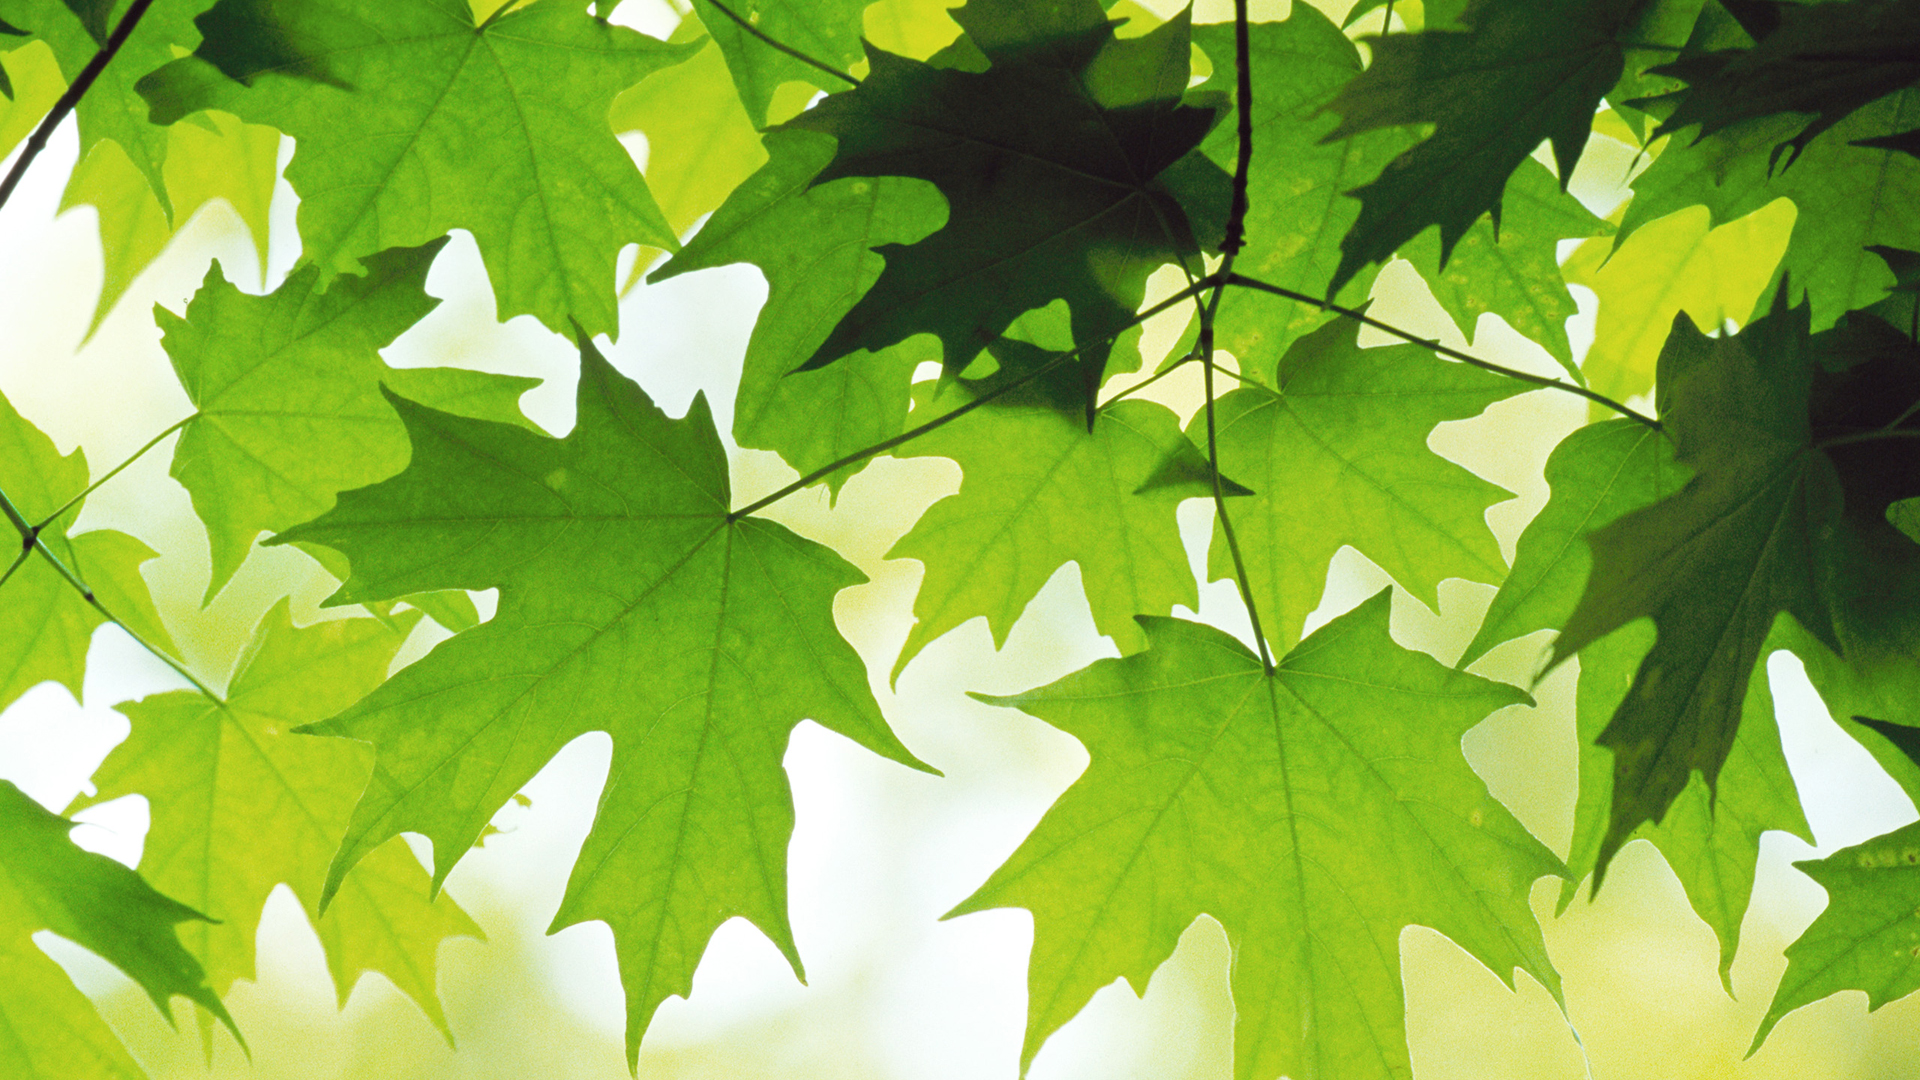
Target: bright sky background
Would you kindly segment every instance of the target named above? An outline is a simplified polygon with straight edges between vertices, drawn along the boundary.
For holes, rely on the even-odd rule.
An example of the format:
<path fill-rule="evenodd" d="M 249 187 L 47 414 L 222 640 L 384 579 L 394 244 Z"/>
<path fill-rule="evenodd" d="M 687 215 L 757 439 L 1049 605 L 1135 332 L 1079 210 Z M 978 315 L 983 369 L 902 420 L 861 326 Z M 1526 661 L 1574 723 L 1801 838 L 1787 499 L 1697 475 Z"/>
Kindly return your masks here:
<path fill-rule="evenodd" d="M 791 855 L 792 918 L 810 981 L 803 988 L 765 938 L 738 919 L 718 932 L 688 999 L 667 1002 L 646 1037 L 640 1075 L 966 1079 L 1016 1075 L 1030 917 L 1010 910 L 938 921 L 1014 848 L 1086 762 L 1076 741 L 1022 714 L 969 700 L 964 691 L 1013 692 L 1052 680 L 1114 650 L 1094 632 L 1073 566 L 1061 570 L 997 654 L 978 619 L 930 646 L 891 689 L 883 681 L 908 627 L 918 564 L 881 558 L 925 506 L 956 489 L 958 469 L 925 460 L 878 462 L 848 486 L 836 511 L 812 493 L 786 500 L 771 515 L 838 548 L 875 580 L 838 598 L 840 626 L 865 656 L 883 707 L 907 746 L 946 775 L 933 778 L 881 761 L 809 723 L 798 729 L 787 758 L 799 815 Z M 1412 928 L 1402 936 L 1415 1064 L 1420 1077 L 1585 1077 L 1575 1026 L 1597 1077 L 1919 1077 L 1920 1005 L 1906 1000 L 1868 1019 L 1862 994 L 1843 994 L 1786 1019 L 1756 1058 L 1740 1060 L 1783 966 L 1779 951 L 1822 907 L 1822 892 L 1788 865 L 1813 853 L 1796 839 L 1769 835 L 1729 1000 L 1715 974 L 1716 946 L 1654 850 L 1640 842 L 1623 852 L 1600 899 L 1552 918 L 1550 883 L 1535 890 L 1550 949 L 1564 976 L 1572 1028 L 1546 993 L 1522 975 L 1515 993 L 1437 934 Z M 215 1077 L 621 1077 L 622 1004 L 608 931 L 597 923 L 544 937 L 606 772 L 609 740 L 596 734 L 570 745 L 496 821 L 504 831 L 462 861 L 447 886 L 490 936 L 443 947 L 440 978 L 459 1053 L 380 976 L 367 977 L 337 1013 L 319 949 L 295 902 L 277 893 L 261 930 L 260 980 L 237 985 L 228 1002 L 255 1050 L 251 1067 L 224 1033 L 212 1037 Z M 246 289 L 262 285 L 251 242 L 226 206 L 205 209 L 82 346 L 102 270 L 93 211 L 55 212 L 76 145 L 69 121 L 0 216 L 0 393 L 67 451 L 82 445 L 97 476 L 189 411 L 158 342 L 151 306 L 180 311 L 215 258 Z M 311 621 L 332 582 L 293 548 L 261 549 L 210 609 L 198 607 L 207 574 L 205 539 L 160 449 L 91 498 L 78 526 L 131 531 L 163 553 L 147 574 L 179 639 L 201 671 L 222 672 L 269 603 L 291 587 L 298 621 Z M 1110 986 L 1040 1054 L 1034 1080 L 1228 1076 L 1227 944 L 1217 926 L 1203 918 L 1141 999 Z M 756 269 L 739 265 L 638 288 L 627 298 L 610 359 L 676 416 L 703 389 L 725 434 L 745 342 L 766 287 Z M 83 707 L 54 685 L 39 686 L 0 717 L 0 774 L 60 810 L 128 727 L 111 705 L 180 683 L 111 627 L 96 635 Z M 556 433 L 571 426 L 573 348 L 526 318 L 500 326 L 472 240 L 458 233 L 427 282 L 446 302 L 384 354 L 396 366 L 455 364 L 547 379 L 523 401 L 530 415 Z M 1826 716 L 1793 659 L 1771 663 L 1785 747 L 1823 853 L 1914 819 L 1913 805 Z M 1571 829 L 1571 665 L 1539 687 L 1540 708 L 1503 710 L 1467 737 L 1469 758 L 1522 820 L 1562 852 Z M 1583 402 L 1541 391 L 1435 433 L 1433 446 L 1521 495 L 1488 515 L 1507 547 L 1546 494 L 1538 470 L 1548 447 L 1585 416 Z M 45 939 L 156 1076 L 206 1076 L 197 1025 L 172 1032 L 124 977 L 78 949 Z M 1493 590 L 1456 581 L 1443 587 L 1440 617 L 1396 595 L 1395 635 L 1450 662 L 1465 644 Z M 132 863 L 138 856 L 146 809 L 137 797 L 85 812 L 76 840 Z M 1384 275 L 1374 313 L 1465 346 L 1402 266 Z M 1385 577 L 1349 549 L 1337 561 L 1322 621 L 1378 590 Z M 1472 345 L 1483 356 L 1553 375 L 1552 361 L 1489 317 Z M 793 477 L 771 454 L 735 452 L 736 487 L 743 502 Z M 280 185 L 266 283 L 277 283 L 295 259 L 292 191 Z M 1626 159 L 1597 145 L 1575 188 L 1603 210 Z M 1497 649 L 1476 671 L 1524 682 L 1544 642 L 1538 637 Z M 663 36 L 673 22 L 662 0 L 626 0 L 619 18 Z M 1230 586 L 1207 587 L 1200 617 L 1245 634 Z M 1198 570 L 1208 507 L 1196 500 L 1181 515 Z M 1165 380 L 1161 399 L 1186 411 L 1198 404 L 1198 378 Z M 1573 335 L 1590 339 L 1590 302 Z M 1177 327 L 1148 335 L 1164 351 Z"/>

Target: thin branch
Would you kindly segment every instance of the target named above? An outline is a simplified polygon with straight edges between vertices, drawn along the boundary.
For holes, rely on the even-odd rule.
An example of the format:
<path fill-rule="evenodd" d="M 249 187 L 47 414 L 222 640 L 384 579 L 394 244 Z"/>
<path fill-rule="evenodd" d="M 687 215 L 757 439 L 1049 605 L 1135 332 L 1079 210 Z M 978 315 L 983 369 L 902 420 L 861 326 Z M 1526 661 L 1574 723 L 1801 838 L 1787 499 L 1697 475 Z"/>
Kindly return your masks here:
<path fill-rule="evenodd" d="M 127 40 L 154 0 L 134 0 L 100 49 L 62 95 L 29 137 L 20 155 L 4 180 L 0 180 L 0 207 L 4 206 L 34 160 L 44 148 L 52 133 L 75 107 Z"/>
<path fill-rule="evenodd" d="M 855 87 L 862 85 L 859 79 L 809 55 L 768 35 L 748 20 L 735 12 L 720 0 L 707 0 L 711 5 L 732 20 L 748 33 L 770 47 Z"/>
<path fill-rule="evenodd" d="M 1556 389 L 1582 397 L 1606 407 L 1655 431 L 1664 430 L 1660 422 L 1610 398 L 1582 386 L 1510 368 L 1476 357 L 1433 340 L 1426 339 L 1372 317 L 1359 310 L 1348 308 L 1314 296 L 1268 283 L 1236 273 L 1227 274 L 1227 284 L 1250 288 L 1316 306 L 1359 322 L 1435 352 L 1494 373 L 1542 387 Z"/>
<path fill-rule="evenodd" d="M 83 500 L 147 453 L 165 439 L 181 429 L 200 414 L 196 413 L 167 428 L 136 451 L 128 458 L 77 494 L 35 526 L 36 530 L 44 529 L 76 506 Z"/>
<path fill-rule="evenodd" d="M 1231 208 L 1221 247 L 1224 258 L 1201 320 L 1197 352 L 1203 368 L 1208 461 L 1214 507 L 1234 565 L 1236 583 L 1246 611 L 1263 670 L 1270 676 L 1275 670 L 1242 554 L 1228 511 L 1219 466 L 1213 359 L 1216 321 L 1227 283 L 1234 278 L 1233 265 L 1243 244 L 1253 146 L 1251 60 L 1248 0 L 1235 0 L 1236 82 L 1236 109 L 1238 116 L 1238 158 L 1233 180 Z"/>
<path fill-rule="evenodd" d="M 17 530 L 22 542 L 22 556 L 35 551 L 105 620 L 117 626 L 145 650 L 166 664 L 207 698 L 217 704 L 224 705 L 224 700 L 198 679 L 181 663 L 146 639 L 130 626 L 107 609 L 81 577 L 50 550 L 40 535 L 41 527 L 30 525 L 4 491 L 0 491 L 0 511 Z M 16 560 L 8 575 L 17 569 L 20 560 Z"/>
<path fill-rule="evenodd" d="M 32 547 L 23 543 L 19 552 L 4 572 L 0 574 L 0 588 L 4 585 L 27 559 L 32 553 Z"/>
<path fill-rule="evenodd" d="M 1903 428 L 1883 428 L 1832 437 L 1813 444 L 1813 450 L 1825 450 L 1836 447 L 1890 439 L 1913 439 L 1920 438 L 1920 430 Z"/>
<path fill-rule="evenodd" d="M 1109 334 L 1061 354 L 1045 364 L 919 426 L 876 444 L 852 453 L 807 474 L 769 495 L 727 515 L 728 524 L 737 521 L 814 484 L 841 469 L 885 452 L 930 432 L 1028 383 L 1076 358 L 1085 350 L 1111 341 L 1126 331 L 1216 284 L 1215 276 L 1210 275 L 1134 316 L 1128 323 Z"/>

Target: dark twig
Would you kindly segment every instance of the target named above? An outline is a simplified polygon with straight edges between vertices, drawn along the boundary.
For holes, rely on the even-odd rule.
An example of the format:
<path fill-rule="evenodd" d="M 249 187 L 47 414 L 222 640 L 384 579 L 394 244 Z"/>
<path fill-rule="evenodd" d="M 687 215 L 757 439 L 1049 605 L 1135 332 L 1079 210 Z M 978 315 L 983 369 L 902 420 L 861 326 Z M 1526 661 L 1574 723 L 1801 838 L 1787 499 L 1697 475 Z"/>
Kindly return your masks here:
<path fill-rule="evenodd" d="M 1471 355 L 1433 340 L 1423 338 L 1354 309 L 1345 307 L 1304 293 L 1271 284 L 1236 273 L 1228 273 L 1226 283 L 1269 293 L 1316 306 L 1359 322 L 1435 352 L 1488 371 L 1538 386 L 1555 389 L 1577 395 L 1604 406 L 1655 431 L 1664 430 L 1660 422 L 1610 398 L 1582 386 L 1509 368 Z"/>
<path fill-rule="evenodd" d="M 859 79 L 809 55 L 770 36 L 737 13 L 720 0 L 707 0 L 712 6 L 737 24 L 748 33 L 770 47 L 799 61 L 856 87 L 862 84 Z"/>
<path fill-rule="evenodd" d="M 1196 282 L 1133 317 L 1128 323 L 1109 334 L 1081 345 L 1069 352 L 1061 354 L 1045 364 L 921 425 L 886 440 L 850 454 L 805 475 L 773 493 L 727 515 L 729 523 L 750 515 L 825 478 L 840 469 L 885 452 L 930 432 L 1070 362 L 1086 350 L 1111 341 L 1122 333 L 1197 294 L 1217 285 L 1213 275 Z"/>
<path fill-rule="evenodd" d="M 154 0 L 134 0 L 106 41 L 31 134 L 13 167 L 0 183 L 0 207 L 4 206 L 34 160 L 44 148 L 52 133 L 75 107 L 127 40 Z"/>
<path fill-rule="evenodd" d="M 1208 463 L 1215 511 L 1235 568 L 1235 577 L 1264 671 L 1271 676 L 1275 669 L 1265 636 L 1245 563 L 1228 511 L 1219 466 L 1213 359 L 1216 321 L 1227 283 L 1232 278 L 1234 261 L 1244 244 L 1253 145 L 1251 60 L 1248 0 L 1235 0 L 1236 94 L 1238 153 L 1229 213 L 1221 246 L 1225 258 L 1214 278 L 1217 282 L 1201 316 L 1197 354 L 1203 369 Z"/>

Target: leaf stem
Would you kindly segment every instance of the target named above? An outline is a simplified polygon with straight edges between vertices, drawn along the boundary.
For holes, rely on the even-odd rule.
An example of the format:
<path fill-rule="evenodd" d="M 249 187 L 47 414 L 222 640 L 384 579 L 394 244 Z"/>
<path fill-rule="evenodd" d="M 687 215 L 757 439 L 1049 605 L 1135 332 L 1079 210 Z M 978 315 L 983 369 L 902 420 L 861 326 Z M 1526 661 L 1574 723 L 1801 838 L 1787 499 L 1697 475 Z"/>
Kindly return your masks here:
<path fill-rule="evenodd" d="M 1920 429 L 1882 427 L 1882 428 L 1841 435 L 1826 439 L 1814 444 L 1812 448 L 1816 450 L 1824 450 L 1837 447 L 1887 439 L 1911 439 L 1920 438 Z"/>
<path fill-rule="evenodd" d="M 34 160 L 44 148 L 52 133 L 75 107 L 123 45 L 154 0 L 134 0 L 100 49 L 61 96 L 29 137 L 19 157 L 0 185 L 0 208 L 4 206 Z"/>
<path fill-rule="evenodd" d="M 0 588 L 4 585 L 13 575 L 32 553 L 33 548 L 23 543 L 20 550 L 4 572 L 0 574 Z"/>
<path fill-rule="evenodd" d="M 1208 462 L 1214 507 L 1235 568 L 1236 583 L 1246 611 L 1263 671 L 1270 676 L 1275 672 L 1244 560 L 1225 500 L 1219 465 L 1215 396 L 1214 329 L 1226 286 L 1234 278 L 1233 265 L 1244 243 L 1244 227 L 1248 204 L 1247 194 L 1253 150 L 1251 58 L 1248 0 L 1235 0 L 1236 75 L 1236 109 L 1238 116 L 1238 154 L 1229 216 L 1221 246 L 1225 258 L 1213 278 L 1217 280 L 1202 315 L 1196 352 L 1203 367 Z"/>
<path fill-rule="evenodd" d="M 737 24 L 748 33 L 770 47 L 855 87 L 862 85 L 859 79 L 809 55 L 770 36 L 726 5 L 722 0 L 707 0 L 710 4 Z"/>
<path fill-rule="evenodd" d="M 1445 356 L 1497 374 L 1542 387 L 1556 389 L 1582 397 L 1606 407 L 1655 431 L 1663 431 L 1663 425 L 1657 420 L 1588 388 L 1511 368 L 1481 359 L 1433 340 L 1423 338 L 1354 309 L 1303 293 L 1235 273 L 1227 274 L 1227 284 L 1250 288 L 1316 306 L 1354 320 Z"/>
<path fill-rule="evenodd" d="M 164 440 L 198 417 L 197 412 L 169 427 L 154 437 L 129 457 L 69 500 L 35 526 L 36 530 L 43 529 L 61 517 L 110 480 L 131 465 Z"/>
<path fill-rule="evenodd" d="M 842 457 L 803 476 L 769 495 L 726 515 L 726 521 L 731 524 L 816 483 L 840 469 L 885 452 L 930 432 L 1026 384 L 1074 359 L 1086 350 L 1117 338 L 1120 334 L 1195 295 L 1217 285 L 1216 275 L 1209 275 L 1134 316 L 1128 323 L 1109 334 L 1081 345 L 1070 351 L 1059 355 L 1045 364 L 923 424 L 881 442 Z"/>
<path fill-rule="evenodd" d="M 28 553 L 37 551 L 58 574 L 97 612 L 107 621 L 117 626 L 137 644 L 171 668 L 203 695 L 215 703 L 224 706 L 224 700 L 193 675 L 184 665 L 149 641 L 106 608 L 83 579 L 48 548 L 41 536 L 41 527 L 28 524 L 25 518 L 4 491 L 0 491 L 0 511 L 16 528 L 22 540 L 22 553 L 6 573 L 11 575 Z"/>

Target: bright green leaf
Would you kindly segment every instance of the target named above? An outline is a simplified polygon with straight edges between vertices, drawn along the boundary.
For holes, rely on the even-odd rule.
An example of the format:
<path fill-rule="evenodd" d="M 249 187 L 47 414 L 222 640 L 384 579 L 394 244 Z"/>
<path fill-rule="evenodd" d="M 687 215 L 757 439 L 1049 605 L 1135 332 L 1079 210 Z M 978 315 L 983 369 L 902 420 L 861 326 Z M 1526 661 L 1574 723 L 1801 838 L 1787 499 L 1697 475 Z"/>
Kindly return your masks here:
<path fill-rule="evenodd" d="M 40 682 L 57 681 L 79 699 L 92 632 L 106 621 L 43 557 L 27 555 L 0 587 L 0 709 Z M 39 535 L 40 542 L 88 585 L 104 606 L 146 641 L 163 650 L 174 648 L 140 573 L 140 565 L 156 556 L 144 543 L 124 533 L 104 529 L 69 535 L 78 507 L 47 523 Z M 29 524 L 40 524 L 88 486 L 89 472 L 82 449 L 61 457 L 50 439 L 0 398 L 0 486 Z M 7 555 L 0 572 L 23 553 L 16 533 L 8 529 Z"/>
<path fill-rule="evenodd" d="M 1501 316 L 1513 329 L 1537 343 L 1562 364 L 1575 381 L 1583 381 L 1582 369 L 1574 365 L 1565 323 L 1578 309 L 1558 273 L 1557 242 L 1609 231 L 1608 226 L 1559 189 L 1558 181 L 1537 161 L 1524 158 L 1507 183 L 1497 231 L 1485 216 L 1463 234 L 1443 267 L 1436 230 L 1428 229 L 1401 250 L 1424 276 L 1437 300 L 1465 333 L 1473 333 L 1480 315 L 1489 313 Z"/>
<path fill-rule="evenodd" d="M 1100 661 L 1049 686 L 990 703 L 1016 706 L 1084 742 L 1092 763 L 1021 846 L 955 914 L 1016 905 L 1032 910 L 1035 924 L 1024 1062 L 1099 989 L 1123 976 L 1138 993 L 1193 919 L 1204 912 L 1220 921 L 1234 946 L 1235 1078 L 1410 1078 L 1399 973 L 1400 931 L 1412 923 L 1438 929 L 1509 982 L 1517 966 L 1557 993 L 1558 984 L 1527 901 L 1534 880 L 1562 871 L 1557 860 L 1490 795 L 1460 753 L 1461 736 L 1495 709 L 1527 699 L 1518 689 L 1454 671 L 1393 643 L 1387 632 L 1389 597 L 1385 591 L 1302 642 L 1270 675 L 1244 646 L 1216 628 L 1170 619 L 1143 618 L 1152 646 L 1134 657 Z"/>
<path fill-rule="evenodd" d="M 31 935 L 47 929 L 95 953 L 132 978 L 171 1021 L 171 997 L 185 996 L 233 1028 L 232 1022 L 201 968 L 176 937 L 175 925 L 206 917 L 156 891 L 135 872 L 107 857 L 80 849 L 67 837 L 74 823 L 45 809 L 6 780 L 0 780 L 0 976 L 0 1065 L 8 1076 L 26 1080 L 144 1076 L 65 974 L 32 943 Z"/>
<path fill-rule="evenodd" d="M 435 588 L 501 589 L 495 618 L 440 645 L 340 716 L 302 731 L 361 739 L 376 746 L 375 770 L 328 878 L 328 895 L 366 854 L 402 831 L 423 833 L 436 847 L 435 882 L 442 881 L 499 808 L 563 746 L 588 731 L 609 731 L 615 752 L 605 792 L 552 930 L 599 918 L 611 925 L 627 997 L 629 1066 L 654 1010 L 668 995 L 685 994 L 708 936 L 732 915 L 746 916 L 800 969 L 786 910 L 786 856 L 794 810 L 781 763 L 792 727 L 806 717 L 898 762 L 916 763 L 887 727 L 868 687 L 864 665 L 833 627 L 832 596 L 864 578 L 829 550 L 759 518 L 730 519 L 727 466 L 703 396 L 684 420 L 671 420 L 584 344 L 576 427 L 559 440 L 504 424 L 460 418 L 394 398 L 414 443 L 408 470 L 381 484 L 343 494 L 334 510 L 275 539 L 328 544 L 350 557 L 354 573 L 344 591 L 356 599 L 382 599 Z"/>
<path fill-rule="evenodd" d="M 922 336 L 873 352 L 859 351 L 821 369 L 796 371 L 881 274 L 885 262 L 872 247 L 922 240 L 944 221 L 944 203 L 930 184 L 905 177 L 849 178 L 816 185 L 813 180 L 835 154 L 831 140 L 807 131 L 782 131 L 768 136 L 769 162 L 739 186 L 688 245 L 648 279 L 657 282 L 684 272 L 736 262 L 752 262 L 766 274 L 769 293 L 749 340 L 735 406 L 734 436 L 741 446 L 775 451 L 803 474 L 901 433 L 907 413 L 912 375 L 920 361 L 941 359 L 936 342 Z M 835 492 L 861 467 L 856 465 L 826 479 Z"/>
<path fill-rule="evenodd" d="M 1867 105 L 1813 139 L 1791 165 L 1771 173 L 1773 147 L 1792 136 L 1804 118 L 1788 115 L 1746 122 L 1689 145 L 1669 145 L 1633 183 L 1635 193 L 1620 226 L 1622 243 L 1644 224 L 1694 204 L 1705 204 L 1717 223 L 1745 216 L 1784 195 L 1794 201 L 1798 214 L 1783 260 L 1796 304 L 1803 295 L 1811 302 L 1813 329 L 1829 327 L 1844 311 L 1865 307 L 1883 298 L 1895 279 L 1880 258 L 1865 249 L 1872 244 L 1920 251 L 1920 216 L 1911 211 L 1920 200 L 1920 159 L 1893 149 L 1855 146 L 1850 141 L 1920 125 L 1920 90 L 1906 90 Z"/>
<path fill-rule="evenodd" d="M 1865 991 L 1870 1010 L 1920 989 L 1920 822 L 1838 851 L 1824 859 L 1795 862 L 1795 866 L 1814 879 L 1828 893 L 1828 907 L 1785 952 L 1789 964 L 1749 1050 L 1758 1049 L 1781 1016 L 1836 992 L 1849 989 Z"/>
<path fill-rule="evenodd" d="M 438 305 L 422 288 L 429 267 L 443 240 L 419 248 L 386 252 L 367 260 L 367 275 L 340 280 L 324 294 L 313 292 L 318 272 L 309 265 L 264 298 L 243 293 L 225 280 L 216 262 L 183 317 L 156 309 L 165 347 L 194 409 L 176 446 L 171 473 L 187 488 L 208 531 L 213 568 L 206 595 L 210 600 L 242 565 L 257 535 L 309 520 L 331 507 L 335 493 L 391 476 L 408 459 L 404 428 L 380 392 L 383 383 L 438 406 L 499 420 L 520 419 L 516 400 L 535 380 L 450 369 L 389 369 L 377 352 Z"/>
<path fill-rule="evenodd" d="M 844 72 L 862 58 L 861 41 L 862 14 L 869 0 L 724 0 L 728 8 L 762 34 Z M 848 83 L 773 47 L 717 7 L 711 0 L 693 0 L 693 8 L 724 56 L 740 101 L 753 125 L 764 126 L 775 90 L 784 82 L 801 81 L 830 92 L 847 89 Z"/>
<path fill-rule="evenodd" d="M 500 319 L 529 312 L 562 333 L 574 319 L 591 334 L 618 332 L 614 260 L 629 242 L 672 249 L 678 242 L 606 118 L 616 96 L 651 73 L 687 58 L 698 46 L 669 44 L 590 18 L 579 4 L 549 0 L 508 11 L 476 28 L 465 0 L 294 0 L 255 12 L 260 0 L 221 0 L 214 13 L 275 28 L 321 71 L 255 70 L 247 87 L 215 70 L 240 63 L 230 51 L 256 39 L 223 36 L 142 81 L 158 119 L 169 120 L 203 108 L 218 108 L 293 135 L 297 147 L 285 175 L 301 199 L 298 220 L 307 258 L 319 267 L 321 288 L 383 249 L 421 245 L 459 227 L 473 233 L 493 284 Z"/>
<path fill-rule="evenodd" d="M 1565 280 L 1593 288 L 1599 302 L 1592 344 L 1581 364 L 1589 388 L 1621 402 L 1652 389 L 1656 362 L 1676 314 L 1684 311 L 1697 326 L 1723 328 L 1729 319 L 1744 325 L 1768 287 L 1794 227 L 1795 210 L 1791 201 L 1780 199 L 1750 214 L 1712 229 L 1706 208 L 1693 206 L 1652 222 L 1615 247 L 1613 240 L 1602 238 L 1583 244 L 1562 268 Z"/>
<path fill-rule="evenodd" d="M 1174 515 L 1181 500 L 1211 493 L 1197 480 L 1140 492 L 1161 464 L 1187 442 L 1172 411 L 1154 402 L 1127 399 L 1099 412 L 1090 433 L 1082 422 L 1043 403 L 996 404 L 909 443 L 897 454 L 951 457 L 965 474 L 959 492 L 935 503 L 888 553 L 889 558 L 916 558 L 927 568 L 914 604 L 916 622 L 895 664 L 895 676 L 926 644 L 973 617 L 985 615 L 996 647 L 1003 646 L 1014 621 L 1062 564 L 1076 562 L 1097 629 L 1129 654 L 1147 644 L 1133 616 L 1169 614 L 1175 604 L 1198 608 L 1198 590 Z"/>
<path fill-rule="evenodd" d="M 1496 583 L 1507 573 L 1498 545 L 1485 522 L 1485 509 L 1510 494 L 1427 450 L 1425 441 L 1435 424 L 1477 416 L 1486 406 L 1529 388 L 1522 383 L 1438 358 L 1419 346 L 1357 347 L 1358 324 L 1343 320 L 1318 330 L 1294 343 L 1273 378 L 1278 390 L 1239 388 L 1216 403 L 1220 470 L 1259 494 L 1237 500 L 1229 507 L 1264 628 L 1277 648 L 1291 647 L 1322 595 L 1328 564 L 1343 544 L 1355 546 L 1430 607 L 1438 605 L 1437 584 L 1450 576 Z M 1208 566 L 1213 579 L 1232 578 L 1236 570 L 1224 536 L 1216 525 Z M 1201 413 L 1188 426 L 1196 442 L 1204 442 L 1206 417 Z"/>
<path fill-rule="evenodd" d="M 363 971 L 378 971 L 419 1004 L 445 1035 L 451 1036 L 435 993 L 435 957 L 441 942 L 451 936 L 481 936 L 478 926 L 446 895 L 429 900 L 429 878 L 402 841 L 390 842 L 368 856 L 343 883 L 323 918 L 317 908 L 328 862 L 344 836 L 356 797 L 370 772 L 372 751 L 361 744 L 291 734 L 298 725 L 323 719 L 354 703 L 379 683 L 417 616 L 401 618 L 392 629 L 373 619 L 336 620 L 296 630 L 284 598 L 266 615 L 232 680 L 224 706 L 185 690 L 155 695 L 119 707 L 132 723 L 131 736 L 108 756 L 94 776 L 99 791 L 89 804 L 133 794 L 146 796 L 151 820 L 140 866 L 153 884 L 221 921 L 191 926 L 183 934 L 186 946 L 206 968 L 214 989 L 224 993 L 234 980 L 255 978 L 255 936 L 263 905 L 276 885 L 287 883 L 314 921 L 342 1004 Z"/>

